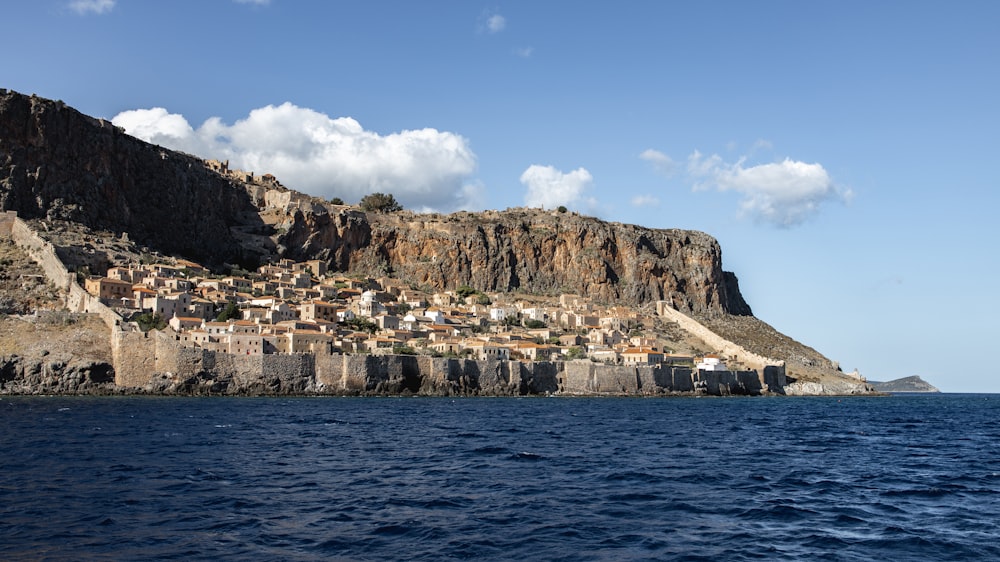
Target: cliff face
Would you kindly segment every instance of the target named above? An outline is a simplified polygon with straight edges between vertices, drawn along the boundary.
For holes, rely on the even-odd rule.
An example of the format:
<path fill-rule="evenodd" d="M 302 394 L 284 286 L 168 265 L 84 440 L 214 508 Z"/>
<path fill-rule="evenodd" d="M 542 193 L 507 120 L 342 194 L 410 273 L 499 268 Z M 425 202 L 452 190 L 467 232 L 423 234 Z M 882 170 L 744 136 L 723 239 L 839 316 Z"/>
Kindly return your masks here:
<path fill-rule="evenodd" d="M 733 314 L 752 314 L 741 295 L 734 275 L 721 270 L 721 250 L 716 240 L 700 231 L 658 230 L 602 221 L 572 213 L 552 213 L 528 208 L 497 212 L 416 215 L 411 213 L 369 214 L 367 234 L 352 241 L 343 241 L 344 224 L 353 218 L 326 219 L 299 217 L 281 242 L 299 257 L 305 257 L 324 247 L 336 248 L 328 257 L 343 268 L 375 275 L 389 274 L 428 288 L 454 287 L 463 284 L 485 291 L 519 291 L 544 294 L 577 293 L 601 301 L 635 305 L 658 300 L 670 300 L 677 309 L 699 313 L 727 312 Z"/>
<path fill-rule="evenodd" d="M 155 146 L 126 135 L 108 122 L 87 117 L 61 103 L 0 89 L 0 209 L 17 211 L 21 217 L 82 224 L 89 229 L 127 235 L 129 240 L 159 251 L 200 261 L 212 267 L 231 262 L 249 265 L 280 257 L 327 260 L 333 270 L 374 275 L 390 274 L 416 286 L 439 290 L 465 284 L 480 290 L 556 294 L 560 292 L 577 293 L 601 301 L 636 305 L 657 300 L 670 300 L 677 309 L 702 315 L 721 313 L 748 315 L 752 312 L 740 294 L 735 276 L 721 270 L 721 251 L 716 240 L 702 232 L 652 229 L 607 222 L 570 213 L 552 213 L 527 209 L 446 215 L 402 213 L 369 215 L 346 206 L 335 206 L 293 191 L 246 183 L 207 168 L 201 159 Z"/>
<path fill-rule="evenodd" d="M 123 133 L 109 122 L 90 118 L 60 103 L 0 89 L 0 210 L 14 210 L 25 219 L 65 220 L 81 224 L 91 229 L 128 234 L 131 240 L 173 254 L 183 255 L 212 264 L 240 261 L 245 255 L 233 229 L 247 233 L 263 226 L 248 190 L 235 188 L 230 180 L 207 170 L 200 159 L 145 143 Z"/>

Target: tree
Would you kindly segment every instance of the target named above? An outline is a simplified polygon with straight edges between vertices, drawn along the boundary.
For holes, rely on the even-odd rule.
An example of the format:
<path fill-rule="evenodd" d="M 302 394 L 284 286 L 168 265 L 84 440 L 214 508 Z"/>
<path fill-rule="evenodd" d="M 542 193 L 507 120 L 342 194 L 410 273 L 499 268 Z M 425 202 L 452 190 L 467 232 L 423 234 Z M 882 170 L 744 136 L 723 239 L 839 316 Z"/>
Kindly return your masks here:
<path fill-rule="evenodd" d="M 344 323 L 358 331 L 364 331 L 373 334 L 378 330 L 378 325 L 362 317 L 353 317 Z"/>
<path fill-rule="evenodd" d="M 567 208 L 567 207 L 560 205 L 557 209 L 558 212 L 561 213 L 566 213 L 568 209 Z"/>
<path fill-rule="evenodd" d="M 457 296 L 464 300 L 464 299 L 473 294 L 477 294 L 477 291 L 471 287 L 467 285 L 463 285 L 458 287 L 455 291 Z"/>
<path fill-rule="evenodd" d="M 529 319 L 524 322 L 524 327 L 528 329 L 539 329 L 544 328 L 547 326 L 545 322 L 540 320 L 533 319 Z"/>
<path fill-rule="evenodd" d="M 335 197 L 331 198 L 330 203 L 334 205 L 344 205 L 344 201 L 339 197 Z"/>
<path fill-rule="evenodd" d="M 241 315 L 235 302 L 229 301 L 221 313 L 217 316 L 216 321 L 221 322 L 225 322 L 231 319 L 239 319 Z"/>
<path fill-rule="evenodd" d="M 363 211 L 369 212 L 388 213 L 400 211 L 404 208 L 397 202 L 392 194 L 387 194 L 376 192 L 371 194 L 364 196 L 359 203 L 360 207 Z"/>
<path fill-rule="evenodd" d="M 135 317 L 135 321 L 143 332 L 147 332 L 151 330 L 161 330 L 165 328 L 167 324 L 159 313 L 146 312 Z"/>

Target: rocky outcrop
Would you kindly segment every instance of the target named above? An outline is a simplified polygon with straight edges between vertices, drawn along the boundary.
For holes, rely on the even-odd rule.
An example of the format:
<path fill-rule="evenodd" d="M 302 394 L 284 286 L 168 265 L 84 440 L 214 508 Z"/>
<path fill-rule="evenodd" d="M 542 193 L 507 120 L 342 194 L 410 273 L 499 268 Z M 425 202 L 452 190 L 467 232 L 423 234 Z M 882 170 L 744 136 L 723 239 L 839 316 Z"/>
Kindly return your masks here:
<path fill-rule="evenodd" d="M 799 381 L 788 384 L 783 389 L 783 394 L 790 396 L 836 396 L 869 395 L 874 394 L 871 386 L 861 381 L 852 380 L 845 378 L 834 380 L 827 380 L 823 382 L 807 381 Z"/>
<path fill-rule="evenodd" d="M 67 362 L 58 359 L 48 360 L 40 360 L 15 355 L 0 357 L 0 394 L 107 394 L 119 392 L 114 380 L 114 369 L 109 363 L 84 359 Z"/>

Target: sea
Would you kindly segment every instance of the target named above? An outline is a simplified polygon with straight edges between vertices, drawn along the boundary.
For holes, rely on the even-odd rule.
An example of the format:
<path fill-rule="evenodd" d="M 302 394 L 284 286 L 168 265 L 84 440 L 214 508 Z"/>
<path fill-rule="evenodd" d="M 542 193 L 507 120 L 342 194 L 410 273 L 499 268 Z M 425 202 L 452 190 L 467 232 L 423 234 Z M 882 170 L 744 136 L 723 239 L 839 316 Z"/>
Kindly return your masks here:
<path fill-rule="evenodd" d="M 937 394 L 878 397 L 622 398 L 352 398 L 2 397 L 0 404 L 0 560 L 1000 560 L 1000 395 Z"/>

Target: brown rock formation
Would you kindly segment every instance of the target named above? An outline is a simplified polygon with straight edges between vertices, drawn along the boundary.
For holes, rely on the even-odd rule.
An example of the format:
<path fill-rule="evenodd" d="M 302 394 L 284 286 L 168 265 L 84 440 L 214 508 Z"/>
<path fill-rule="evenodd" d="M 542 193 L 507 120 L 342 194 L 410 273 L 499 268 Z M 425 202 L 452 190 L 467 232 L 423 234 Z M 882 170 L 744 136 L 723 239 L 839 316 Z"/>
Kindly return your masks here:
<path fill-rule="evenodd" d="M 534 209 L 513 209 L 501 212 L 459 213 L 448 215 L 401 213 L 368 215 L 363 234 L 347 242 L 343 233 L 360 231 L 345 227 L 352 221 L 361 221 L 356 212 L 333 215 L 296 215 L 281 243 L 297 258 L 321 255 L 340 267 L 374 275 L 389 274 L 427 288 L 445 288 L 465 284 L 484 291 L 518 291 L 554 295 L 561 292 L 584 294 L 598 301 L 637 305 L 658 300 L 669 300 L 680 310 L 709 314 L 716 312 L 752 314 L 738 290 L 735 276 L 721 270 L 721 250 L 716 240 L 704 233 L 694 231 L 649 229 L 631 225 L 611 223 L 573 213 L 552 213 Z"/>

